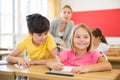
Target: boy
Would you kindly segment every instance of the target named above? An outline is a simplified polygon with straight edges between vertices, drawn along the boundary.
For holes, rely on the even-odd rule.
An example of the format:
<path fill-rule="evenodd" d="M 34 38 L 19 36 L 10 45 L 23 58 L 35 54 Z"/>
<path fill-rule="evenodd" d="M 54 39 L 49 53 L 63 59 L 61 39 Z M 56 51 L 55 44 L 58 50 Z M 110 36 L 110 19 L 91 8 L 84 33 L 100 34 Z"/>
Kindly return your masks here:
<path fill-rule="evenodd" d="M 25 38 L 19 43 L 18 43 L 17 47 L 13 50 L 11 54 L 8 55 L 6 59 L 7 59 L 8 62 L 12 63 L 16 63 L 20 66 L 27 67 L 30 65 L 35 64 L 46 64 L 46 62 L 50 59 L 54 57 L 54 55 L 58 54 L 58 52 L 57 48 L 56 43 L 55 43 L 52 35 L 48 33 L 50 27 L 49 20 L 43 16 L 37 13 L 29 15 L 26 17 L 28 30 L 29 31 L 29 35 Z M 19 53 L 21 53 L 25 50 L 26 50 L 28 54 L 29 58 L 29 61 L 24 59 L 25 58 L 20 58 L 17 56 L 21 54 Z"/>

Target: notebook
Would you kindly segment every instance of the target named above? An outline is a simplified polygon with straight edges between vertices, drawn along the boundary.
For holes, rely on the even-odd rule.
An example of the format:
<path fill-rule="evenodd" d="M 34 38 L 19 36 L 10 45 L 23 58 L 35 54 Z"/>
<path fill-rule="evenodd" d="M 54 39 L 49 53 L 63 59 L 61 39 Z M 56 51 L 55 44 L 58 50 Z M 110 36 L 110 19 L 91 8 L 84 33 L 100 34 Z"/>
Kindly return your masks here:
<path fill-rule="evenodd" d="M 48 72 L 45 73 L 47 74 L 60 75 L 63 76 L 73 76 L 75 75 L 71 73 L 71 71 L 73 67 L 71 66 L 63 66 L 65 67 L 61 70 L 60 71 L 56 70 L 51 70 Z"/>

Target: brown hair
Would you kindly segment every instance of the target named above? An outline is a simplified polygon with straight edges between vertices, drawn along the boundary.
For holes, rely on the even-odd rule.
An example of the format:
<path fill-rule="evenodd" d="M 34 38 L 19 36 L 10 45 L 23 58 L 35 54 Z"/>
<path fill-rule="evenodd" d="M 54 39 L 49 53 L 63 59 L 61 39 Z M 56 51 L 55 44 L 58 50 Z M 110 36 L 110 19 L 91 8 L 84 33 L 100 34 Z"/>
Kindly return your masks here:
<path fill-rule="evenodd" d="M 69 8 L 71 11 L 72 13 L 72 9 L 70 5 L 64 5 L 62 9 L 67 8 Z"/>

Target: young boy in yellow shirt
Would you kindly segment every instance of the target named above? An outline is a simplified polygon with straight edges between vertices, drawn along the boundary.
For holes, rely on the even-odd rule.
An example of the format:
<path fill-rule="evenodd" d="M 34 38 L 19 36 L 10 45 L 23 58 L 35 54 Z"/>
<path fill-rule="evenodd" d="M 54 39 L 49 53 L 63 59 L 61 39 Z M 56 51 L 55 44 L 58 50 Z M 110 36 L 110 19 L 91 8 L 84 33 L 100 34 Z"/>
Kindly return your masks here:
<path fill-rule="evenodd" d="M 16 63 L 20 66 L 27 67 L 32 64 L 46 64 L 47 61 L 52 58 L 57 54 L 58 56 L 58 52 L 56 42 L 55 44 L 53 36 L 49 33 L 48 32 L 50 27 L 49 20 L 45 17 L 37 13 L 33 14 L 26 16 L 28 31 L 29 31 L 29 35 L 22 40 L 22 41 L 18 43 L 16 48 L 12 51 L 13 52 L 6 57 L 8 58 L 6 58 L 9 63 Z M 17 57 L 25 50 L 26 50 L 28 54 L 29 58 L 29 61 L 24 59 L 25 58 L 21 58 Z"/>

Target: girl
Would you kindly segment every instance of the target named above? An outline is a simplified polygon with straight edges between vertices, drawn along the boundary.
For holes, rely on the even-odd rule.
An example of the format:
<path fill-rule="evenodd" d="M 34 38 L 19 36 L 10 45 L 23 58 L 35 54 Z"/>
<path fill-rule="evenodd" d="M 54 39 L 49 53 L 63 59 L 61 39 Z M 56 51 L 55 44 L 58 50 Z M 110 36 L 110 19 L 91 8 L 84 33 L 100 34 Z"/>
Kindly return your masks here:
<path fill-rule="evenodd" d="M 88 29 L 86 25 L 82 24 L 78 24 L 80 25 L 77 25 L 73 31 L 70 41 L 71 41 L 71 48 L 72 49 L 63 51 L 60 53 L 61 59 L 60 57 L 61 61 L 62 62 L 53 61 L 49 61 L 51 62 L 47 63 L 47 66 L 54 70 L 61 70 L 63 69 L 63 65 L 66 66 L 74 66 L 71 71 L 73 73 L 77 73 L 75 74 L 90 72 L 94 71 L 98 71 L 111 70 L 112 68 L 110 63 L 106 60 L 105 59 L 102 54 L 101 54 L 98 52 L 91 49 L 92 43 L 92 38 L 90 30 Z"/>
<path fill-rule="evenodd" d="M 107 43 L 106 39 L 102 33 L 102 32 L 99 28 L 95 28 L 92 30 L 93 42 L 93 48 L 102 53 L 107 52 L 109 49 L 109 47 Z"/>

